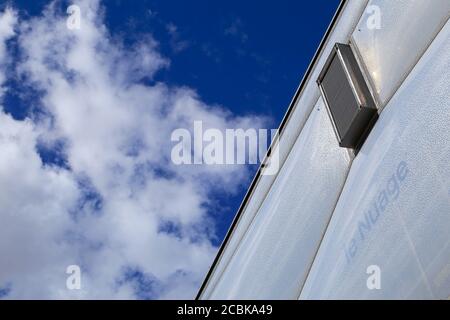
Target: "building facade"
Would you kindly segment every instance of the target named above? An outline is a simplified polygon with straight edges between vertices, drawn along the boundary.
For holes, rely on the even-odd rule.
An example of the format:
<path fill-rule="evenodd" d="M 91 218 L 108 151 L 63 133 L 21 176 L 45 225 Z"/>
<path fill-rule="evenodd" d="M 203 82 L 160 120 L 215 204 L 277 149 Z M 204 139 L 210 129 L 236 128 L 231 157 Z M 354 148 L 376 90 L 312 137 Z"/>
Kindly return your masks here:
<path fill-rule="evenodd" d="M 259 171 L 251 185 L 213 264 L 198 294 L 198 299 L 448 299 L 450 293 L 450 0 L 370 0 L 349 0 L 341 3 L 325 36 L 293 99 L 270 150 L 278 154 L 280 167 L 276 175 L 264 175 Z M 377 119 L 358 150 L 340 146 L 328 104 L 316 81 L 319 77 L 336 43 L 349 45 L 357 61 L 376 107 Z"/>

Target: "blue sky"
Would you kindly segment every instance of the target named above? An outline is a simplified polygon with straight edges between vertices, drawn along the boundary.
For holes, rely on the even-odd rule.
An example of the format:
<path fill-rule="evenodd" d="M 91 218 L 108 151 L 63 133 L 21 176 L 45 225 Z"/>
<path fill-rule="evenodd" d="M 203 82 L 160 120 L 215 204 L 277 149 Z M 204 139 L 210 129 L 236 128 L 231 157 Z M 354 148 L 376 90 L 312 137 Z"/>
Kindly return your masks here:
<path fill-rule="evenodd" d="M 272 116 L 275 126 L 280 121 L 340 1 L 336 0 L 300 1 L 259 1 L 257 6 L 252 1 L 209 1 L 205 0 L 187 1 L 169 0 L 165 1 L 145 0 L 134 1 L 104 0 L 106 24 L 114 35 L 124 37 L 127 43 L 132 43 L 148 32 L 152 33 L 160 45 L 160 51 L 171 60 L 171 67 L 159 73 L 156 78 L 172 84 L 189 86 L 196 89 L 206 103 L 218 103 L 225 106 L 237 114 L 262 113 Z M 40 14 L 43 8 L 50 1 L 44 0 L 14 0 L 14 5 L 32 15 Z M 61 8 L 65 8 L 70 1 L 61 1 Z"/>
<path fill-rule="evenodd" d="M 0 135 L 11 137 L 0 148 L 29 180 L 0 179 L 9 196 L 0 211 L 0 215 L 17 211 L 26 214 L 50 216 L 47 226 L 21 245 L 25 247 L 38 239 L 51 242 L 55 248 L 51 253 L 43 249 L 37 273 L 58 281 L 66 275 L 54 272 L 68 263 L 79 263 L 87 274 L 88 288 L 77 293 L 54 293 L 50 288 L 30 289 L 30 284 L 19 284 L 19 274 L 0 273 L 0 295 L 18 297 L 76 297 L 169 298 L 190 296 L 195 292 L 226 232 L 257 167 L 217 169 L 203 168 L 175 168 L 166 162 L 168 132 L 197 118 L 220 128 L 253 126 L 267 128 L 277 127 L 340 1 L 260 1 L 256 7 L 253 2 L 219 1 L 75 1 L 89 17 L 81 33 L 72 35 L 63 29 L 67 2 L 31 1 L 16 0 L 0 4 L 0 12 L 11 11 L 0 19 L 0 39 L 5 45 L 4 54 L 0 49 L 2 118 Z M 19 214 L 11 222 L 23 233 L 27 231 Z M 115 267 L 107 270 L 98 267 L 98 257 L 102 257 Z M 29 275 L 38 286 L 39 275 Z M 10 263 L 22 261 L 19 256 Z"/>
<path fill-rule="evenodd" d="M 151 32 L 160 43 L 161 51 L 171 59 L 171 67 L 158 74 L 156 78 L 175 85 L 186 85 L 196 89 L 205 102 L 223 105 L 239 116 L 254 113 L 270 116 L 272 128 L 276 128 L 282 119 L 299 83 L 319 44 L 340 1 L 336 0 L 302 1 L 258 1 L 258 5 L 250 1 L 168 1 L 143 1 L 112 1 L 108 1 L 106 20 L 113 32 L 122 34 L 130 42 L 136 41 L 142 33 Z M 218 239 L 214 242 L 219 244 L 224 236 L 246 190 L 245 184 L 235 197 L 222 197 L 216 194 L 217 199 L 226 209 L 218 221 Z M 176 34 L 171 34 L 170 29 L 175 26 Z"/>

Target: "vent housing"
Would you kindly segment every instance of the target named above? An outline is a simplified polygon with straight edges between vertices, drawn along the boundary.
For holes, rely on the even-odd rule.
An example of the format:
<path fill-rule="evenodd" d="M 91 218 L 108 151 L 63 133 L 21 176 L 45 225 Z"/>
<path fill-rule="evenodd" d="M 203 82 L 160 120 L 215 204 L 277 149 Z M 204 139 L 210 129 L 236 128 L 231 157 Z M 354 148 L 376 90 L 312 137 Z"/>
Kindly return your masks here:
<path fill-rule="evenodd" d="M 322 95 L 324 100 L 336 134 L 341 147 L 344 147 L 359 150 L 378 117 L 376 105 L 363 75 L 363 72 L 359 66 L 350 46 L 346 44 L 336 43 L 321 72 L 317 80 Z"/>

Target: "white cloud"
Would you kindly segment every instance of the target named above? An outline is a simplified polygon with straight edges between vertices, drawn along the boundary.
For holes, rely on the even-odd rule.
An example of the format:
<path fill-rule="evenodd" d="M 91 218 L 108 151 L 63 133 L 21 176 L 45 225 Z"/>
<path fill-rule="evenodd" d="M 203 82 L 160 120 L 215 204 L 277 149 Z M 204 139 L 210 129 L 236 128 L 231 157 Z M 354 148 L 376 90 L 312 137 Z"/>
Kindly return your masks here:
<path fill-rule="evenodd" d="M 238 38 L 242 43 L 244 43 L 248 40 L 248 36 L 243 30 L 243 24 L 240 18 L 235 17 L 231 22 L 231 24 L 224 30 L 224 34 Z"/>
<path fill-rule="evenodd" d="M 14 35 L 14 24 L 19 32 L 17 39 L 23 57 L 17 65 L 17 72 L 26 79 L 27 84 L 42 91 L 41 104 L 50 118 L 18 121 L 0 111 L 0 221 L 0 289 L 10 286 L 9 298 L 137 298 L 147 282 L 152 284 L 151 296 L 157 298 L 192 298 L 205 274 L 217 248 L 211 244 L 213 221 L 208 218 L 206 207 L 212 191 L 233 192 L 247 177 L 247 171 L 241 166 L 173 166 L 170 161 L 170 132 L 177 127 L 191 128 L 194 120 L 202 120 L 206 127 L 229 128 L 263 127 L 263 119 L 258 117 L 235 117 L 223 108 L 204 104 L 192 89 L 175 87 L 160 83 L 151 86 L 142 84 L 141 79 L 152 79 L 160 69 L 169 67 L 169 61 L 158 53 L 156 41 L 150 35 L 131 48 L 126 48 L 111 36 L 102 21 L 101 9 L 98 1 L 79 1 L 83 17 L 81 30 L 67 30 L 64 17 L 50 5 L 41 16 L 16 22 L 16 15 L 11 8 L 0 14 L 0 62 L 6 63 L 5 41 Z M 69 169 L 43 164 L 37 152 L 38 145 L 43 144 L 50 148 L 55 141 L 64 141 L 64 151 Z M 77 263 L 82 269 L 82 291 L 66 290 L 66 266 Z"/>
<path fill-rule="evenodd" d="M 12 37 L 15 33 L 14 28 L 15 25 L 17 20 L 17 16 L 15 11 L 8 7 L 5 10 L 2 14 L 0 21 L 0 57 L 2 60 L 5 56 L 5 41 Z"/>
<path fill-rule="evenodd" d="M 15 35 L 15 31 L 14 28 L 16 24 L 17 20 L 17 16 L 15 11 L 8 7 L 2 14 L 0 18 L 0 99 L 3 94 L 3 90 L 1 87 L 5 80 L 5 74 L 4 65 L 7 61 L 6 48 L 6 41 Z"/>
<path fill-rule="evenodd" d="M 186 40 L 182 40 L 178 28 L 174 23 L 171 22 L 166 25 L 166 29 L 170 37 L 170 45 L 174 53 L 179 53 L 183 51 L 189 47 L 190 43 L 190 42 Z"/>

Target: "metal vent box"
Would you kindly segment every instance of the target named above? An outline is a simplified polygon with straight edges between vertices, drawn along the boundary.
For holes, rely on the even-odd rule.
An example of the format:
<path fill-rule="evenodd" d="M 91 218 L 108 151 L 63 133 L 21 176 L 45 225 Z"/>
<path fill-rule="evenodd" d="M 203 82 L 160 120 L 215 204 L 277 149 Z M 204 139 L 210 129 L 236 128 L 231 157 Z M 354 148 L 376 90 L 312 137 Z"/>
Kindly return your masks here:
<path fill-rule="evenodd" d="M 373 125 L 378 117 L 376 106 L 362 72 L 358 64 L 350 46 L 345 44 L 336 43 L 321 72 L 317 81 L 328 111 L 341 147 L 352 148 L 356 149 L 361 146 Z"/>

